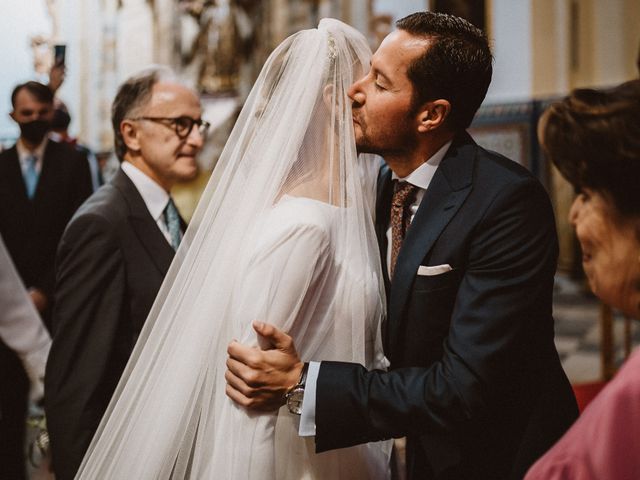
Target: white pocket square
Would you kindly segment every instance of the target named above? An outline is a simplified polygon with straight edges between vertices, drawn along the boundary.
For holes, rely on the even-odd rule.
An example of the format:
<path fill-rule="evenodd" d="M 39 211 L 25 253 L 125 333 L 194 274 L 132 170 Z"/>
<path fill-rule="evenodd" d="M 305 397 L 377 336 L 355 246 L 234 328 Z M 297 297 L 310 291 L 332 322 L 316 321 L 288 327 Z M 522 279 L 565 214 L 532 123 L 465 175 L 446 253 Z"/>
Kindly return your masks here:
<path fill-rule="evenodd" d="M 419 266 L 417 273 L 417 275 L 422 276 L 431 276 L 443 274 L 448 272 L 452 270 L 452 267 L 448 264 L 442 264 L 444 265 L 432 266 Z"/>

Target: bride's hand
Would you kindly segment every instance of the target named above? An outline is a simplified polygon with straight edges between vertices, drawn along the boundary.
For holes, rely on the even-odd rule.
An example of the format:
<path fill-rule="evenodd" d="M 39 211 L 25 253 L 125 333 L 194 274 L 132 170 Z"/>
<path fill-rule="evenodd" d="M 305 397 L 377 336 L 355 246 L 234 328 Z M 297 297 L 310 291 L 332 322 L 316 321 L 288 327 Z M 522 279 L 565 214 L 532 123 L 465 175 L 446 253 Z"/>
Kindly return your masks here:
<path fill-rule="evenodd" d="M 270 411 L 277 409 L 284 404 L 284 396 L 287 391 L 296 384 L 302 371 L 303 365 L 298 355 L 291 337 L 271 325 L 256 321 L 253 326 L 261 339 L 260 343 L 263 349 L 256 347 L 249 347 L 234 341 L 229 344 L 227 351 L 229 355 L 225 377 L 227 383 L 226 394 L 237 403 L 244 407 L 256 410 Z M 270 345 L 270 349 L 264 349 L 265 344 Z"/>

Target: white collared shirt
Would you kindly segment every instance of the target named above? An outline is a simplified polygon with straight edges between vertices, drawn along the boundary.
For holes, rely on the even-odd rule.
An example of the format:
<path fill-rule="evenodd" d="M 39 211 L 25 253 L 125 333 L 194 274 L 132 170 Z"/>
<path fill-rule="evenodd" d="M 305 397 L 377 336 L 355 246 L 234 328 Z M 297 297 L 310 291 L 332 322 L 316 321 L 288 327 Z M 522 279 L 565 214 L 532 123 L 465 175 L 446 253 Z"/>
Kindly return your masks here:
<path fill-rule="evenodd" d="M 170 195 L 159 185 L 142 171 L 128 161 L 123 161 L 121 167 L 124 172 L 133 183 L 140 194 L 149 212 L 170 245 L 171 243 L 171 236 L 164 219 L 163 213 L 170 199 Z"/>
<path fill-rule="evenodd" d="M 445 144 L 432 156 L 407 176 L 403 178 L 398 177 L 395 173 L 392 172 L 392 179 L 401 182 L 407 182 L 420 188 L 416 193 L 415 199 L 410 206 L 411 215 L 410 222 L 412 222 L 428 187 L 438 167 L 453 141 L 450 141 Z M 387 242 L 387 253 L 386 257 L 387 273 L 391 261 L 392 243 L 392 229 L 390 224 L 386 232 Z"/>
<path fill-rule="evenodd" d="M 46 136 L 41 143 L 32 151 L 27 148 L 19 138 L 16 144 L 16 148 L 23 177 L 25 177 L 28 166 L 28 157 L 34 155 L 36 159 L 35 169 L 39 176 L 42 170 L 44 152 L 48 143 L 48 139 Z"/>
<path fill-rule="evenodd" d="M 434 176 L 438 167 L 452 143 L 451 140 L 444 145 L 424 163 L 417 168 L 406 177 L 400 178 L 392 172 L 392 179 L 396 179 L 408 182 L 418 187 L 415 200 L 410 206 L 411 212 L 411 216 L 410 221 L 412 221 L 424 196 L 425 192 Z M 298 432 L 300 436 L 314 436 L 316 431 L 315 415 L 316 405 L 316 386 L 321 362 L 311 361 L 308 369 L 302 408 Z M 391 225 L 386 232 L 388 244 L 387 253 L 387 265 L 390 265 L 391 249 Z"/>

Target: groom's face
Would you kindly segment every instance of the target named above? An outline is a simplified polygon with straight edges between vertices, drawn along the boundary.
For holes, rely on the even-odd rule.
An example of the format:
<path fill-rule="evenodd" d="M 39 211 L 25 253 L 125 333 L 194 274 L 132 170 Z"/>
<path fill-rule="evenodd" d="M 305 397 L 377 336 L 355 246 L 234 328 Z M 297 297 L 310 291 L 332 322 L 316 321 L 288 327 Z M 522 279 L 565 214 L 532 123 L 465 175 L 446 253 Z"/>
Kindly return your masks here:
<path fill-rule="evenodd" d="M 409 150 L 415 145 L 418 121 L 413 111 L 413 85 L 407 74 L 407 69 L 415 59 L 422 55 L 429 46 L 429 39 L 414 36 L 403 30 L 396 30 L 387 36 L 373 56 L 369 72 L 350 87 L 348 94 L 352 102 L 354 129 L 358 151 L 378 154 L 383 156 L 400 155 Z"/>

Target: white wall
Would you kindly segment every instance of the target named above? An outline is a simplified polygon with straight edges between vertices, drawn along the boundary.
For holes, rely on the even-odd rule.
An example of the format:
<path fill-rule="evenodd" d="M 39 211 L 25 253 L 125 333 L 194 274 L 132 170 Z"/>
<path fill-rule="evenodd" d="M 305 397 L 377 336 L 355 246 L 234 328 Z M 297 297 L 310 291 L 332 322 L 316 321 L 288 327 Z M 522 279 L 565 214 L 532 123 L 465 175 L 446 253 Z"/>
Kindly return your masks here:
<path fill-rule="evenodd" d="M 594 2 L 593 18 L 591 24 L 594 37 L 594 69 L 592 81 L 594 85 L 610 85 L 623 82 L 635 76 L 634 61 L 638 46 L 636 34 L 635 41 L 629 42 L 627 37 L 620 31 L 620 27 L 625 24 L 625 16 L 635 18 L 635 33 L 640 25 L 640 18 L 638 14 L 638 3 L 635 3 L 635 13 L 632 6 L 627 4 L 626 0 L 609 0 L 605 2 Z"/>
<path fill-rule="evenodd" d="M 123 8 L 119 9 L 117 57 L 118 61 L 118 73 L 119 79 L 124 79 L 153 63 L 153 20 L 151 10 L 147 0 L 123 0 Z"/>
<path fill-rule="evenodd" d="M 495 59 L 494 62 L 493 79 L 486 98 L 485 103 L 496 103 L 529 99 L 532 91 L 532 76 L 531 13 L 530 0 L 491 0 L 492 10 L 489 16 L 491 22 L 489 33 Z"/>

